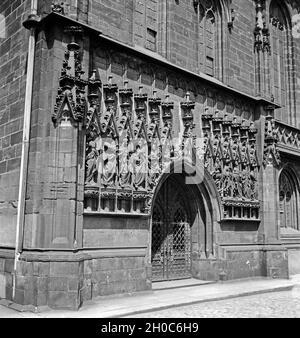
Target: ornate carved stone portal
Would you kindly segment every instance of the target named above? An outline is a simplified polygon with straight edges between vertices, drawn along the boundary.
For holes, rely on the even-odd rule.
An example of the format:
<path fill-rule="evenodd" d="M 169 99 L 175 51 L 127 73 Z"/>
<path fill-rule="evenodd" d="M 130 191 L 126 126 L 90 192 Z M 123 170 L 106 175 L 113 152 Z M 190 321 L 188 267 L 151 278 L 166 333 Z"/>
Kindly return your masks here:
<path fill-rule="evenodd" d="M 55 124 L 64 119 L 74 122 L 82 122 L 86 137 L 85 166 L 85 184 L 84 195 L 86 212 L 110 213 L 151 214 L 154 191 L 163 174 L 168 173 L 174 162 L 188 162 L 195 173 L 205 169 L 212 177 L 216 185 L 223 209 L 222 220 L 244 220 L 259 221 L 259 204 L 257 192 L 258 166 L 256 147 L 256 129 L 254 123 L 233 114 L 219 111 L 212 107 L 208 108 L 201 114 L 202 135 L 196 136 L 194 118 L 195 103 L 190 100 L 190 94 L 186 93 L 186 99 L 179 103 L 183 129 L 177 138 L 174 137 L 173 120 L 174 103 L 169 101 L 168 95 L 163 99 L 158 97 L 156 90 L 149 98 L 142 86 L 135 93 L 125 80 L 123 88 L 119 88 L 110 75 L 107 83 L 103 84 L 94 70 L 88 82 L 81 79 L 82 71 L 79 48 L 73 39 L 66 52 L 53 120 Z M 88 86 L 88 95 L 84 92 Z M 78 32 L 73 28 L 73 35 Z"/>
<path fill-rule="evenodd" d="M 216 111 L 212 113 L 208 108 L 202 115 L 203 149 L 199 148 L 194 134 L 193 111 L 195 103 L 191 102 L 187 93 L 186 100 L 180 103 L 184 131 L 180 140 L 172 139 L 172 115 L 173 103 L 156 97 L 156 91 L 150 99 L 143 91 L 141 87 L 138 93 L 133 93 L 132 89 L 127 88 L 127 81 L 122 89 L 118 89 L 111 81 L 98 90 L 99 105 L 95 104 L 94 99 L 95 95 L 94 90 L 95 82 L 93 74 L 93 82 L 89 85 L 90 91 L 90 105 L 87 116 L 86 128 L 87 132 L 86 153 L 86 181 L 85 194 L 87 211 L 108 212 L 150 213 L 152 198 L 156 186 L 161 176 L 174 161 L 183 158 L 199 169 L 205 167 L 212 176 L 215 182 L 223 203 L 224 211 L 224 219 L 241 219 L 258 220 L 259 203 L 257 193 L 257 180 L 258 166 L 256 148 L 256 136 L 257 131 L 253 123 L 246 120 Z"/>

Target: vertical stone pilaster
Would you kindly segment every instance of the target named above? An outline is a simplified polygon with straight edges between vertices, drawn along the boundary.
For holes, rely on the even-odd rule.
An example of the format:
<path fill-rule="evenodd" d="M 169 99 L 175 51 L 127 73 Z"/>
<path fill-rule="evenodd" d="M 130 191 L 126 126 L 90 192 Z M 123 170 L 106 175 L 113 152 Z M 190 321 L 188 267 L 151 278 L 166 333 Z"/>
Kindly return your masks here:
<path fill-rule="evenodd" d="M 82 49 L 79 43 L 76 42 L 76 36 L 82 38 L 83 30 L 79 27 L 74 26 L 65 28 L 65 33 L 71 34 L 71 42 L 67 44 L 67 50 L 65 54 L 60 80 L 57 99 L 52 119 L 56 130 L 56 143 L 57 141 L 55 168 L 57 168 L 57 172 L 55 176 L 56 212 L 52 231 L 51 246 L 65 247 L 77 249 L 78 245 L 78 239 L 81 244 L 81 231 L 77 230 L 78 224 L 82 218 L 83 207 L 84 161 L 84 138 L 82 130 L 82 125 L 87 106 L 86 97 L 86 92 L 87 82 L 81 78 L 84 73 L 82 65 Z"/>
<path fill-rule="evenodd" d="M 84 134 L 82 130 L 83 119 L 86 108 L 86 93 L 87 81 L 82 79 L 83 72 L 83 64 L 88 66 L 88 39 L 83 40 L 81 29 L 75 26 L 65 29 L 60 26 L 54 28 L 46 27 L 45 36 L 52 48 L 46 49 L 48 57 L 47 61 L 38 62 L 35 72 L 35 82 L 40 85 L 34 89 L 35 103 L 33 113 L 31 132 L 30 157 L 29 162 L 24 239 L 24 247 L 28 248 L 67 249 L 74 250 L 82 245 L 83 192 L 84 178 Z"/>
<path fill-rule="evenodd" d="M 53 226 L 50 246 L 54 247 L 65 248 L 63 247 L 72 248 L 77 245 L 75 243 L 76 215 L 77 193 L 77 166 L 78 142 L 78 129 L 73 127 L 70 122 L 65 120 L 57 127 L 56 136 L 56 147 L 55 174 L 51 189 L 54 195 L 55 204 L 54 208 L 55 212 L 53 216 Z"/>
<path fill-rule="evenodd" d="M 278 215 L 277 211 L 278 207 L 277 202 L 278 191 L 277 187 L 278 175 L 278 167 L 280 163 L 280 158 L 276 147 L 277 141 L 274 125 L 274 106 L 271 105 L 266 107 L 261 107 L 260 128 L 259 139 L 260 137 L 260 153 L 259 155 L 262 161 L 260 168 L 261 176 L 260 174 L 261 183 L 260 190 L 262 205 L 261 215 L 262 219 L 261 236 L 264 243 L 279 243 L 280 237 L 278 227 Z"/>
<path fill-rule="evenodd" d="M 273 243 L 279 240 L 278 218 L 278 214 L 277 197 L 278 193 L 277 189 L 278 171 L 276 167 L 272 163 L 268 162 L 263 170 L 262 176 L 263 184 L 263 210 L 262 210 L 264 217 L 264 235 L 265 243 Z"/>
<path fill-rule="evenodd" d="M 260 130 L 259 134 L 261 147 L 261 160 L 262 158 L 260 179 L 261 181 L 260 192 L 261 206 L 262 204 L 261 213 L 262 223 L 259 232 L 261 243 L 264 247 L 263 252 L 263 270 L 265 275 L 274 278 L 288 278 L 288 266 L 286 248 L 281 244 L 279 221 L 278 206 L 278 176 L 280 161 L 280 156 L 277 147 L 277 137 L 274 122 L 274 106 L 270 105 L 266 107 L 261 107 Z"/>

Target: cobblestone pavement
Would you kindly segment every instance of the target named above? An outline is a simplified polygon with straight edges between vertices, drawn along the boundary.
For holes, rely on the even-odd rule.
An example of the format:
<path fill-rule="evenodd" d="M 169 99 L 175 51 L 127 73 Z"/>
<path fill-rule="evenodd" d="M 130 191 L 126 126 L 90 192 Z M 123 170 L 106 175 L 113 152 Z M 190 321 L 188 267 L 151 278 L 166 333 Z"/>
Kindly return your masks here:
<path fill-rule="evenodd" d="M 300 287 L 289 291 L 275 292 L 231 299 L 198 304 L 174 308 L 131 316 L 129 318 L 300 318 Z"/>
<path fill-rule="evenodd" d="M 227 298 L 226 300 L 214 301 L 208 301 L 191 305 L 179 306 L 162 310 L 125 316 L 129 318 L 220 318 L 300 318 L 300 284 L 296 284 L 291 291 L 280 291 L 256 294 L 251 296 L 240 296 L 236 298 Z M 52 311 L 38 313 L 24 312 L 19 312 L 9 308 L 0 305 L 0 318 L 33 318 L 68 317 L 87 317 L 102 318 L 103 312 L 102 304 L 79 311 Z M 122 317 L 122 314 L 117 315 L 113 312 L 113 316 Z M 121 299 L 117 298 L 118 304 Z M 113 302 L 113 299 L 109 301 Z"/>

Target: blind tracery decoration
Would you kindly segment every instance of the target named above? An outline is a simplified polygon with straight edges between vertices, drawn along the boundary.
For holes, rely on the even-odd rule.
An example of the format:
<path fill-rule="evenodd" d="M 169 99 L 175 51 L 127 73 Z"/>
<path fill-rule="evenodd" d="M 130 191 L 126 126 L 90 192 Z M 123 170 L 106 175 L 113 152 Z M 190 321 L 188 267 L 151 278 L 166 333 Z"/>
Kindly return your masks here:
<path fill-rule="evenodd" d="M 141 86 L 138 90 L 129 88 L 127 79 L 121 88 L 113 82 L 113 77 L 109 76 L 107 83 L 103 84 L 94 71 L 87 81 L 81 80 L 82 71 L 80 54 L 78 53 L 79 45 L 71 43 L 65 56 L 55 109 L 52 120 L 57 126 L 65 116 L 77 123 L 81 123 L 85 139 L 85 181 L 84 194 L 85 212 L 101 212 L 150 214 L 154 191 L 165 169 L 178 161 L 186 161 L 187 156 L 185 145 L 189 145 L 190 164 L 195 170 L 195 166 L 205 167 L 215 182 L 224 207 L 223 219 L 245 219 L 258 220 L 259 203 L 256 188 L 258 165 L 256 154 L 256 129 L 251 121 L 235 115 L 234 111 L 240 115 L 251 116 L 251 104 L 230 98 L 223 93 L 218 94 L 211 90 L 207 89 L 207 99 L 209 106 L 201 114 L 202 121 L 196 135 L 194 116 L 195 102 L 190 100 L 190 93 L 186 92 L 186 98 L 176 105 L 181 117 L 180 124 L 182 129 L 177 136 L 173 124 L 173 112 L 175 103 L 169 101 L 168 95 L 163 99 L 157 96 L 156 89 L 149 95 Z M 77 86 L 72 96 L 68 86 L 63 86 L 71 81 Z M 224 100 L 223 111 L 217 110 L 217 102 Z M 197 144 L 197 137 L 205 142 L 201 145 Z M 64 73 L 73 69 L 75 76 Z M 70 54 L 71 47 L 76 47 L 76 52 Z M 225 108 L 229 109 L 232 113 L 225 113 Z M 83 86 L 88 88 L 87 93 L 83 90 Z"/>

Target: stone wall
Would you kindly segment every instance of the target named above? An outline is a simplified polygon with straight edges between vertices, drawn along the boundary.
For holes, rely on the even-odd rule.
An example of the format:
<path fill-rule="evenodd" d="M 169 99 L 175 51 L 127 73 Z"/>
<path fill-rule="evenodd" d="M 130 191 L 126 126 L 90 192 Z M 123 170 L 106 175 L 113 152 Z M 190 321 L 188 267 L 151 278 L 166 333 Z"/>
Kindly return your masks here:
<path fill-rule="evenodd" d="M 300 263 L 299 265 L 300 259 L 300 250 L 299 248 L 297 249 L 289 249 L 288 252 L 288 261 L 289 275 L 291 276 L 293 275 L 300 274 Z"/>
<path fill-rule="evenodd" d="M 128 254 L 121 252 L 117 255 L 112 257 L 112 254 L 102 252 L 97 254 L 89 253 L 73 255 L 63 254 L 65 255 L 58 254 L 50 257 L 42 254 L 23 254 L 18 265 L 15 282 L 15 297 L 13 297 L 13 251 L 0 253 L 0 299 L 5 299 L 17 304 L 22 308 L 33 309 L 47 306 L 51 308 L 55 308 L 78 309 L 84 302 L 100 296 L 105 296 L 114 294 L 129 293 L 147 290 L 151 289 L 151 277 L 145 263 L 145 258 L 143 253 L 134 253 Z"/>
<path fill-rule="evenodd" d="M 75 19 L 90 25 L 104 34 L 121 42 L 132 46 L 136 46 L 150 52 L 155 52 L 177 65 L 197 73 L 200 71 L 204 72 L 199 60 L 201 56 L 201 49 L 205 49 L 200 42 L 198 22 L 198 14 L 190 0 L 176 1 L 172 0 L 160 1 L 155 0 L 147 1 L 126 0 L 122 1 L 97 0 L 90 2 L 84 0 L 77 2 L 77 8 L 74 0 L 65 0 L 62 13 Z M 256 95 L 254 37 L 253 33 L 256 23 L 256 17 L 255 0 L 234 0 L 230 2 L 225 0 L 221 1 L 222 23 L 218 30 L 218 36 L 222 38 L 217 47 L 217 52 L 222 59 L 223 70 L 218 71 L 217 77 L 229 86 L 252 95 Z M 295 87 L 291 93 L 299 93 L 299 72 L 300 39 L 295 37 L 292 48 L 295 64 Z M 275 114 L 278 118 L 298 126 L 300 119 L 298 109 L 292 108 L 292 112 L 287 114 L 284 109 Z M 51 0 L 42 0 L 40 4 L 41 12 L 47 15 L 51 10 Z M 292 16 L 298 13 L 295 3 L 291 4 L 287 0 L 287 7 Z M 234 9 L 234 19 L 232 28 L 228 29 L 228 24 L 231 20 L 230 13 Z M 270 57 L 268 64 L 271 74 L 273 68 Z M 299 107 L 299 95 L 296 95 L 296 107 Z M 270 94 L 266 91 L 261 94 L 270 98 Z M 270 6 L 270 0 L 266 0 L 266 8 Z M 294 75 L 292 70 L 288 76 Z"/>
<path fill-rule="evenodd" d="M 19 176 L 20 162 L 22 143 L 22 136 L 24 104 L 26 80 L 26 70 L 28 43 L 28 33 L 21 24 L 25 19 L 29 9 L 30 1 L 12 0 L 14 1 L 2 1 L 0 5 L 0 72 L 1 76 L 0 81 L 0 246 L 13 247 L 15 242 L 15 235 L 16 219 L 18 200 Z"/>
<path fill-rule="evenodd" d="M 146 248 L 149 241 L 149 218 L 132 217 L 128 216 L 125 217 L 120 214 L 111 217 L 103 215 L 99 215 L 89 216 L 87 213 L 84 217 L 83 236 L 83 247 L 88 248 L 112 248 L 110 249 L 119 248 L 136 248 L 141 247 Z"/>
<path fill-rule="evenodd" d="M 117 252 L 110 250 L 87 251 L 75 254 L 62 254 L 50 255 L 38 253 L 23 253 L 17 269 L 15 283 L 15 298 L 12 297 L 13 289 L 13 252 L 1 252 L 0 263 L 0 299 L 5 299 L 14 303 L 19 304 L 20 308 L 32 310 L 36 308 L 48 307 L 56 309 L 78 309 L 83 303 L 101 296 L 113 295 L 151 290 L 152 286 L 151 279 L 151 268 L 148 264 L 143 251 L 130 252 L 125 250 Z M 263 250 L 259 248 L 241 248 L 233 247 L 227 250 L 226 258 L 220 259 L 193 259 L 192 264 L 192 276 L 202 280 L 217 281 L 264 276 L 274 278 L 288 278 L 287 252 L 280 250 Z M 295 262 L 291 260 L 290 267 Z"/>
<path fill-rule="evenodd" d="M 218 281 L 239 279 L 246 278 L 262 277 L 279 278 L 288 278 L 289 274 L 288 259 L 287 251 L 283 249 L 273 251 L 268 248 L 263 249 L 262 247 L 254 246 L 242 247 L 238 245 L 224 248 L 223 259 L 221 258 L 209 260 L 194 260 L 192 266 L 192 272 L 194 277 L 204 280 L 213 280 Z"/>
<path fill-rule="evenodd" d="M 78 173 L 80 165 L 80 155 L 77 148 L 83 149 L 83 141 L 77 128 L 68 127 L 55 127 L 52 120 L 63 62 L 67 48 L 68 37 L 63 35 L 63 28 L 58 25 L 38 34 L 34 79 L 32 115 L 26 199 L 24 247 L 29 248 L 36 247 L 45 248 L 49 247 L 66 248 L 72 248 L 77 245 L 81 246 L 82 234 L 80 226 L 80 219 L 82 218 L 83 204 L 80 194 L 81 189 L 79 183 L 80 177 L 83 173 L 84 168 Z M 84 53 L 84 64 L 88 59 L 88 53 Z M 83 42 L 88 44 L 88 38 Z M 87 49 L 86 45 L 83 50 Z"/>
<path fill-rule="evenodd" d="M 151 289 L 150 230 L 147 217 L 116 216 L 84 213 L 85 133 L 78 122 L 72 124 L 68 119 L 59 125 L 53 117 L 59 91 L 60 79 L 70 40 L 61 22 L 47 24 L 37 35 L 29 161 L 27 182 L 23 252 L 17 265 L 14 302 L 23 305 L 77 308 L 85 301 L 100 296 Z M 206 107 L 215 114 L 216 111 L 255 123 L 259 127 L 258 150 L 260 169 L 262 173 L 263 143 L 265 129 L 262 103 L 246 95 L 254 95 L 253 31 L 249 27 L 255 26 L 255 6 L 252 0 L 232 1 L 236 14 L 231 33 L 224 20 L 224 72 L 218 76 L 226 84 L 245 93 L 245 95 L 232 91 L 208 76 L 198 77 L 178 68 L 166 65 L 157 60 L 161 54 L 174 64 L 196 73 L 201 71 L 197 64 L 198 53 L 194 41 L 197 17 L 191 1 L 110 1 L 106 0 L 84 1 L 66 0 L 61 13 L 71 18 L 90 25 L 104 34 L 130 46 L 136 46 L 142 54 L 106 41 L 87 29 L 82 38 L 77 39 L 84 72 L 82 78 L 87 81 L 94 68 L 104 85 L 110 80 L 120 89 L 125 87 L 124 79 L 135 94 L 141 91 L 151 97 L 156 96 L 164 100 L 174 101 L 173 118 L 175 137 L 183 131 L 181 103 L 188 98 L 196 103 L 193 114 L 196 136 L 202 136 L 202 117 Z M 260 187 L 261 223 L 257 220 L 253 222 L 232 221 L 219 224 L 215 214 L 209 240 L 213 243 L 215 257 L 193 257 L 192 274 L 197 278 L 213 280 L 260 276 L 287 277 L 287 252 L 280 242 L 276 219 L 276 178 L 279 170 L 269 164 L 270 175 L 260 176 L 269 187 L 273 187 L 268 200 L 262 192 L 265 187 Z M 13 247 L 15 239 L 15 229 L 25 83 L 25 71 L 28 33 L 20 26 L 28 9 L 28 2 L 13 1 L 9 4 L 6 0 L 0 7 L 6 9 L 7 35 L 0 47 L 1 72 L 0 97 L 4 110 L 0 110 L 0 246 Z M 0 298 L 12 299 L 14 250 L 0 250 Z M 51 12 L 51 0 L 39 1 L 40 14 L 44 17 Z M 264 210 L 273 216 L 265 220 Z M 155 60 L 145 55 L 154 52 Z M 169 6 L 168 14 L 165 5 Z M 165 35 L 167 26 L 169 33 Z"/>

